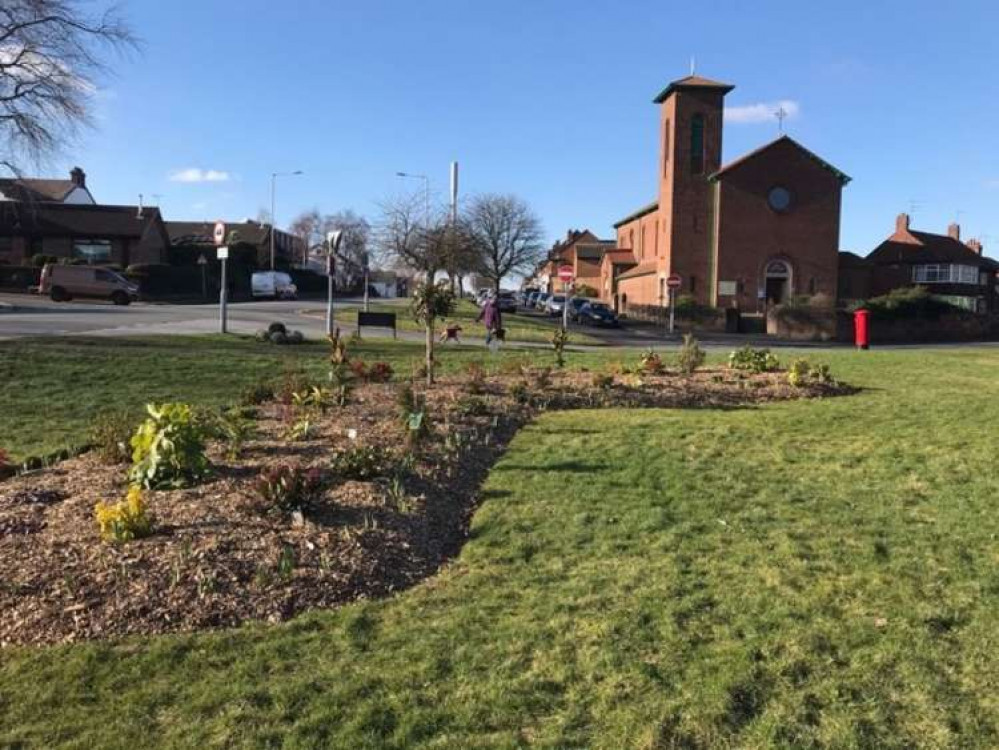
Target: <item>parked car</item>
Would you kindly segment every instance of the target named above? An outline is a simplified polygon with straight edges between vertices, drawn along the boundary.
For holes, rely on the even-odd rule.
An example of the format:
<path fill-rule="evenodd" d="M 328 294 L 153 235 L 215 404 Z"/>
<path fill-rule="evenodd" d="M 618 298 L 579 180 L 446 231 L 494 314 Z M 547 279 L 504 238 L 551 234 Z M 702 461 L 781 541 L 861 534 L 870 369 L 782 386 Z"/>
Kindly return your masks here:
<path fill-rule="evenodd" d="M 589 302 L 590 300 L 584 297 L 572 297 L 569 301 L 569 305 L 568 316 L 571 321 L 579 322 L 579 313 L 583 306 Z"/>
<path fill-rule="evenodd" d="M 139 286 L 113 270 L 97 266 L 50 264 L 43 265 L 38 290 L 39 294 L 47 295 L 55 302 L 68 301 L 75 297 L 111 300 L 115 305 L 127 305 L 139 297 Z"/>
<path fill-rule="evenodd" d="M 545 311 L 552 316 L 562 315 L 566 299 L 564 295 L 550 295 L 546 301 Z"/>
<path fill-rule="evenodd" d="M 620 324 L 614 311 L 607 304 L 594 301 L 587 301 L 581 308 L 578 315 L 579 321 L 585 324 L 594 325 L 616 327 Z"/>
<path fill-rule="evenodd" d="M 533 306 L 535 310 L 542 312 L 546 311 L 547 302 L 551 295 L 545 292 L 540 292 L 536 298 Z"/>
<path fill-rule="evenodd" d="M 257 297 L 281 299 L 297 299 L 297 286 L 293 283 L 290 275 L 283 272 L 267 271 L 253 273 L 251 277 L 251 293 L 253 297 Z"/>
<path fill-rule="evenodd" d="M 517 308 L 516 298 L 514 292 L 504 290 L 500 292 L 497 302 L 498 309 L 503 313 L 515 313 Z"/>
<path fill-rule="evenodd" d="M 529 287 L 520 290 L 517 296 L 517 301 L 520 306 L 527 307 L 529 298 L 531 294 L 537 291 L 535 288 Z"/>
<path fill-rule="evenodd" d="M 535 307 L 537 300 L 540 295 L 540 290 L 533 290 L 526 295 L 525 300 L 525 307 L 529 309 L 533 309 Z"/>

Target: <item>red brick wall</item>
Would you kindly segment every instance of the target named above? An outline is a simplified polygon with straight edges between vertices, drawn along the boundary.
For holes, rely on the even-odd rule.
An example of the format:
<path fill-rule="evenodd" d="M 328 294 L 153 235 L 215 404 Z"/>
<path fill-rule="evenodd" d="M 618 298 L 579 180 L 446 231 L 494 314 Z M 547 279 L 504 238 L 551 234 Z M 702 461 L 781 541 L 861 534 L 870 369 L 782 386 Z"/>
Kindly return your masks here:
<path fill-rule="evenodd" d="M 764 269 L 769 261 L 780 258 L 789 262 L 792 268 L 791 295 L 801 295 L 813 293 L 827 295 L 832 303 L 836 300 L 842 184 L 837 177 L 788 141 L 783 141 L 722 176 L 720 184 L 717 249 L 718 266 L 715 281 L 740 281 L 741 293 L 734 297 L 718 297 L 717 306 L 728 307 L 735 301 L 742 310 L 755 311 L 760 307 L 756 292 L 764 283 Z M 792 202 L 788 211 L 781 213 L 771 210 L 766 200 L 769 192 L 777 184 L 786 188 L 792 193 Z"/>

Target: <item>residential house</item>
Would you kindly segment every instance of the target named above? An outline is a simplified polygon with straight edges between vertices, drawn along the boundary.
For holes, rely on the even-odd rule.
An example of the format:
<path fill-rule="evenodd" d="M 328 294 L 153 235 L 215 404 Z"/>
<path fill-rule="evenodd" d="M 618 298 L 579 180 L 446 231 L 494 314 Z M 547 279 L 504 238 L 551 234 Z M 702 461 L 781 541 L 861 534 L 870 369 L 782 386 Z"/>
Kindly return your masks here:
<path fill-rule="evenodd" d="M 269 266 L 271 249 L 270 242 L 271 225 L 247 219 L 241 222 L 225 222 L 229 237 L 235 235 L 241 245 L 254 247 L 257 264 L 262 267 Z M 172 247 L 214 246 L 213 238 L 215 221 L 167 221 L 166 228 Z M 306 244 L 303 238 L 277 228 L 274 237 L 274 253 L 278 265 L 284 266 L 307 267 L 309 259 L 307 255 Z"/>
<path fill-rule="evenodd" d="M 86 185 L 86 173 L 79 167 L 75 167 L 71 170 L 69 180 L 14 177 L 0 179 L 0 201 L 6 200 L 41 203 L 59 203 L 79 205 L 95 205 L 96 202 Z"/>

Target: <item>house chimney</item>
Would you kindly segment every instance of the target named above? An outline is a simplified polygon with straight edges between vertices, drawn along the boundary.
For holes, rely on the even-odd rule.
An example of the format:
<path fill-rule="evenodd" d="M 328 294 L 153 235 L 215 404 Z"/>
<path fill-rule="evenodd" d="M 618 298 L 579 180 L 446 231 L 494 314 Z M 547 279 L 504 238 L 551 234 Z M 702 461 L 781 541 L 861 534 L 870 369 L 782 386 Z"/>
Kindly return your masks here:
<path fill-rule="evenodd" d="M 960 225 L 956 223 L 951 223 L 948 227 L 947 233 L 950 238 L 960 241 Z"/>
<path fill-rule="evenodd" d="M 896 223 L 896 233 L 908 233 L 910 225 L 910 216 L 906 213 L 902 213 L 897 216 Z"/>
<path fill-rule="evenodd" d="M 979 239 L 970 239 L 966 242 L 966 246 L 968 247 L 979 255 L 983 254 L 983 246 Z"/>
<path fill-rule="evenodd" d="M 86 173 L 79 167 L 74 167 L 70 172 L 70 178 L 72 183 L 78 187 L 82 188 L 86 188 Z"/>

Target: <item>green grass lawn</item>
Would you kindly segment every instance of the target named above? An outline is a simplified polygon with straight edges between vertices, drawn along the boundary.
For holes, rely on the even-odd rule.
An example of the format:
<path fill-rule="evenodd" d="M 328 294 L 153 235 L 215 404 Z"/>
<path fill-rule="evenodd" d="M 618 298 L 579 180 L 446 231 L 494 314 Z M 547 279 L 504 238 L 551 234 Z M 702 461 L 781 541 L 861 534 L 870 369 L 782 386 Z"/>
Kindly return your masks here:
<path fill-rule="evenodd" d="M 535 315 L 503 313 L 502 318 L 508 342 L 550 342 L 554 332 L 556 320 Z M 462 339 L 484 339 L 486 333 L 485 326 L 475 321 L 481 311 L 472 301 L 460 300 L 455 313 L 446 320 L 458 323 L 462 328 Z M 370 303 L 371 312 L 393 312 L 397 314 L 397 323 L 399 330 L 418 332 L 424 331 L 423 327 L 414 321 L 406 306 L 396 304 Z M 587 333 L 577 325 L 570 324 L 572 341 L 579 344 L 602 345 L 605 341 Z M 337 319 L 343 324 L 356 325 L 358 308 L 347 308 L 342 311 L 337 310 Z M 438 323 L 438 330 L 443 327 Z"/>
<path fill-rule="evenodd" d="M 389 599 L 306 616 L 287 623 L 218 633 L 0 652 L 0 746 L 68 747 L 603 748 L 991 748 L 999 745 L 999 522 L 994 431 L 999 412 L 999 351 L 823 353 L 837 375 L 866 389 L 857 396 L 739 410 L 618 410 L 550 414 L 521 432 L 489 478 L 470 540 L 452 566 L 423 585 Z"/>

